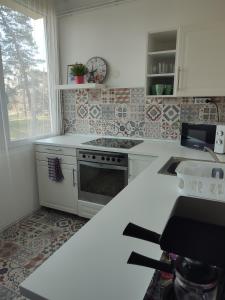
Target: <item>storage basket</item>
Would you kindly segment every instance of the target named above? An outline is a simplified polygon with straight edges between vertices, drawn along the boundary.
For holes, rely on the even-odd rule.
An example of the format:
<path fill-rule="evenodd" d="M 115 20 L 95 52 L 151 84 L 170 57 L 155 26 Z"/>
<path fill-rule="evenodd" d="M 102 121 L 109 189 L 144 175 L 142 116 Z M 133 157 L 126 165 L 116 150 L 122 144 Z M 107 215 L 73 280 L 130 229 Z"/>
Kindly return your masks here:
<path fill-rule="evenodd" d="M 194 161 L 188 160 L 180 163 L 176 169 L 178 180 L 178 189 L 180 194 L 187 196 L 193 196 L 203 198 L 225 201 L 225 164 L 223 163 L 208 162 L 200 161 Z"/>

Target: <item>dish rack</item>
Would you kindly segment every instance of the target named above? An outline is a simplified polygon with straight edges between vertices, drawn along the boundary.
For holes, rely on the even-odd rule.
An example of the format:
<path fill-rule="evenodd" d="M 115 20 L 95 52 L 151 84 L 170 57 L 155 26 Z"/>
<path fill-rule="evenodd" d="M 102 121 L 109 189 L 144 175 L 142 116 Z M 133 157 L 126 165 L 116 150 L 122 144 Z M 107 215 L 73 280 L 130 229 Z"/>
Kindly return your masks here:
<path fill-rule="evenodd" d="M 176 171 L 178 180 L 178 189 L 180 194 L 186 196 L 192 196 L 202 198 L 208 198 L 206 199 L 225 201 L 225 164 L 223 163 L 208 162 L 200 161 L 195 161 L 187 160 L 189 161 L 184 161 L 179 164 L 175 171 Z"/>

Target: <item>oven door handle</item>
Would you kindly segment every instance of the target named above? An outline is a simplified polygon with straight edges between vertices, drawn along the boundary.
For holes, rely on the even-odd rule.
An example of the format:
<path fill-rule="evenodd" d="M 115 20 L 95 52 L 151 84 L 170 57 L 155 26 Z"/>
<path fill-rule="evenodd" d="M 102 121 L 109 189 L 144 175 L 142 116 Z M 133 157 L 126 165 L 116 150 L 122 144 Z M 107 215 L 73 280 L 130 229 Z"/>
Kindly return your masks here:
<path fill-rule="evenodd" d="M 94 163 L 90 162 L 78 161 L 79 166 L 80 165 L 84 165 L 96 168 L 106 169 L 117 170 L 122 170 L 127 171 L 128 169 L 128 167 L 124 166 L 120 166 L 107 164 L 101 163 Z"/>

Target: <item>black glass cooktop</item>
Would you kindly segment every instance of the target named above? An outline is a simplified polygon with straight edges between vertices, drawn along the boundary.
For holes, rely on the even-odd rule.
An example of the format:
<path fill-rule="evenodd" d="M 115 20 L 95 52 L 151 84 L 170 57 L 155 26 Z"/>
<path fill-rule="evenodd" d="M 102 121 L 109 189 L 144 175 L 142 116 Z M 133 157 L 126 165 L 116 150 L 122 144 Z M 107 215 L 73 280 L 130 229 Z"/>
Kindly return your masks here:
<path fill-rule="evenodd" d="M 116 148 L 120 148 L 129 149 L 143 142 L 143 140 L 137 140 L 123 139 L 105 138 L 100 138 L 87 142 L 86 142 L 82 144 L 88 145 L 104 147 Z"/>

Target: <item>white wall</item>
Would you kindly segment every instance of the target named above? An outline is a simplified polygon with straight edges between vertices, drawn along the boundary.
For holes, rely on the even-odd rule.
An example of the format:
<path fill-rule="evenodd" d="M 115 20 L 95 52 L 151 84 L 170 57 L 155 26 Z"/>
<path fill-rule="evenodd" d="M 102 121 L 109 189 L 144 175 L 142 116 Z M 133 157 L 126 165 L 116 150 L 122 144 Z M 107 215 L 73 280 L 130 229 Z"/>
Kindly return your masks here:
<path fill-rule="evenodd" d="M 39 207 L 37 195 L 37 188 L 35 170 L 35 165 L 33 147 L 32 145 L 25 145 L 27 146 L 20 147 L 10 150 L 9 158 L 6 155 L 0 154 L 0 230 L 21 218 L 29 214 L 35 210 Z"/>
<path fill-rule="evenodd" d="M 169 28 L 176 27 L 182 24 L 191 24 L 201 22 L 212 22 L 224 20 L 225 8 L 225 0 L 137 0 L 114 6 L 104 7 L 97 9 L 64 16 L 59 18 L 59 35 L 61 59 L 61 70 L 63 83 L 66 83 L 66 66 L 71 63 L 78 62 L 86 63 L 89 58 L 95 56 L 100 56 L 106 59 L 110 65 L 110 76 L 107 84 L 111 86 L 120 87 L 143 87 L 145 82 L 146 43 L 148 31 L 163 30 Z"/>

